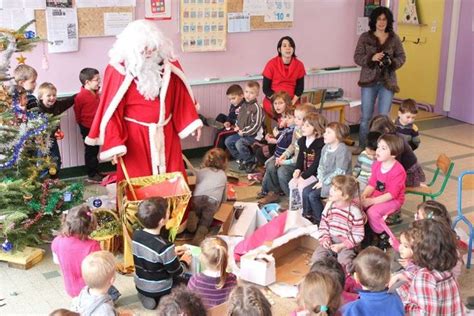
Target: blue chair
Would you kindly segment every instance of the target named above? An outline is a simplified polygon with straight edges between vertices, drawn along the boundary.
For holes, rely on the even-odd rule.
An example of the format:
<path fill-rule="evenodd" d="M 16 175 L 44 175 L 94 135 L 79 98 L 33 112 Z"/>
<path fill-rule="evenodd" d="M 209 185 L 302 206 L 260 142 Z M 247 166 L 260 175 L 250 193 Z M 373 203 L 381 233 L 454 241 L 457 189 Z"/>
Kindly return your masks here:
<path fill-rule="evenodd" d="M 469 230 L 468 251 L 466 267 L 468 269 L 470 269 L 471 264 L 472 250 L 474 234 L 473 224 L 466 218 L 462 212 L 462 200 L 463 190 L 470 190 L 474 189 L 474 170 L 469 170 L 461 173 L 458 178 L 458 196 L 457 211 L 457 215 L 452 224 L 453 230 L 457 224 L 461 221 L 465 223 Z"/>

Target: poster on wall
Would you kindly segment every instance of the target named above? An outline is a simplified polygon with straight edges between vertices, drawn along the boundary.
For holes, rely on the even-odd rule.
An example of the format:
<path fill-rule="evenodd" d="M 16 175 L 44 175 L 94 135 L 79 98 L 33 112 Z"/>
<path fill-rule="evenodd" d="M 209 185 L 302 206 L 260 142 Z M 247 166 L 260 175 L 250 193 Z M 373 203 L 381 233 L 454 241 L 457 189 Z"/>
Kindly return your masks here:
<path fill-rule="evenodd" d="M 47 6 L 46 11 L 46 23 L 48 43 L 48 51 L 51 53 L 57 53 L 77 51 L 78 49 L 78 25 L 77 12 L 76 8 L 72 8 L 72 0 L 48 0 L 46 3 Z"/>
<path fill-rule="evenodd" d="M 267 0 L 267 9 L 264 16 L 264 22 L 292 22 L 294 14 L 294 0 Z"/>
<path fill-rule="evenodd" d="M 180 16 L 181 47 L 183 52 L 196 52 L 223 51 L 226 49 L 227 29 L 227 0 L 181 0 Z"/>
<path fill-rule="evenodd" d="M 145 18 L 147 19 L 160 20 L 167 20 L 171 19 L 171 5 L 172 1 L 170 0 L 145 0 Z"/>

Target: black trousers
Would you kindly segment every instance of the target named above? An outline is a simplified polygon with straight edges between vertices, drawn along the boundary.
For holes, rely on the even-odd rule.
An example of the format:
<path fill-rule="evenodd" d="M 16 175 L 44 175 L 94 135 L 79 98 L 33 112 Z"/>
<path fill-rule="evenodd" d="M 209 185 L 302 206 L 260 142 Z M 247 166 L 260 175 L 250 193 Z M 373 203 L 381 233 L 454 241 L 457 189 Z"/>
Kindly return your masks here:
<path fill-rule="evenodd" d="M 85 143 L 84 142 L 85 148 L 85 152 L 84 156 L 87 173 L 88 176 L 91 177 L 95 176 L 98 172 L 98 168 L 99 162 L 97 157 L 99 152 L 99 146 L 90 146 Z M 90 129 L 83 126 L 79 124 L 80 130 L 83 140 L 85 140 L 85 139 L 88 134 Z"/>

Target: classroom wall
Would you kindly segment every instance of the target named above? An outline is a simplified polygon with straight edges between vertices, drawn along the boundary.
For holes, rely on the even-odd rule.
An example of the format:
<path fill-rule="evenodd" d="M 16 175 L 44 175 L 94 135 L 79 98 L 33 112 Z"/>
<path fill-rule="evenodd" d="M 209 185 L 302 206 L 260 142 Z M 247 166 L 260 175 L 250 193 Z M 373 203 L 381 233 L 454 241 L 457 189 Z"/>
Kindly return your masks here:
<path fill-rule="evenodd" d="M 405 36 L 406 39 L 403 45 L 406 55 L 406 62 L 401 69 L 397 70 L 398 81 L 400 88 L 400 92 L 395 96 L 400 99 L 413 98 L 419 102 L 426 103 L 433 105 L 435 109 L 439 109 L 439 104 L 436 104 L 437 97 L 442 41 L 445 0 L 417 0 L 418 15 L 419 19 L 423 25 L 408 25 L 398 24 L 397 33 L 401 39 Z M 406 1 L 399 1 L 398 6 L 398 20 L 400 21 L 404 11 Z M 418 38 L 427 42 L 420 44 L 413 43 Z"/>
<path fill-rule="evenodd" d="M 176 53 L 187 75 L 190 80 L 198 80 L 208 77 L 227 77 L 244 76 L 248 74 L 260 74 L 267 60 L 276 54 L 276 45 L 279 38 L 286 35 L 290 35 L 295 39 L 297 48 L 296 52 L 307 68 L 340 65 L 353 65 L 353 52 L 357 39 L 355 32 L 357 15 L 362 15 L 363 1 L 329 0 L 307 1 L 295 1 L 295 19 L 293 28 L 281 30 L 272 30 L 254 31 L 247 33 L 232 33 L 227 35 L 227 50 L 223 52 L 189 53 L 181 53 L 178 29 L 178 0 L 172 0 L 172 20 L 156 21 L 160 28 L 173 42 Z M 99 38 L 81 38 L 79 42 L 80 51 L 71 53 L 47 54 L 47 44 L 39 44 L 34 51 L 25 54 L 28 63 L 37 69 L 39 74 L 39 81 L 50 81 L 57 85 L 60 92 L 70 92 L 77 91 L 79 87 L 78 74 L 83 67 L 94 67 L 103 72 L 108 60 L 107 54 L 114 41 L 114 37 L 101 37 Z M 137 0 L 136 15 L 137 20 L 144 17 L 144 0 Z M 42 69 L 42 62 L 45 56 L 48 61 L 49 69 Z"/>
<path fill-rule="evenodd" d="M 458 32 L 458 38 L 456 48 L 455 66 L 452 93 L 451 110 L 447 116 L 469 123 L 474 124 L 474 86 L 473 75 L 474 71 L 473 54 L 472 46 L 474 42 L 474 34 L 472 18 L 472 14 L 474 7 L 472 0 L 461 0 L 461 9 Z"/>
<path fill-rule="evenodd" d="M 276 55 L 276 45 L 279 38 L 286 35 L 292 36 L 296 43 L 296 53 L 308 69 L 315 67 L 319 68 L 337 65 L 347 66 L 354 65 L 353 54 L 358 37 L 355 31 L 357 17 L 363 15 L 363 1 L 328 0 L 295 1 L 295 20 L 292 28 L 284 30 L 267 30 L 228 34 L 227 50 L 223 52 L 191 53 L 184 53 L 180 50 L 178 27 L 178 1 L 173 1 L 173 16 L 171 21 L 156 21 L 160 28 L 174 43 L 175 51 L 193 87 L 194 94 L 201 105 L 202 114 L 212 116 L 228 110 L 228 103 L 225 96 L 225 90 L 230 83 L 210 83 L 202 85 L 193 85 L 207 77 L 243 77 L 248 74 L 260 74 L 267 60 Z M 95 67 L 102 72 L 108 61 L 107 53 L 114 41 L 113 36 L 99 38 L 80 38 L 80 51 L 74 53 L 48 54 L 46 45 L 40 43 L 34 51 L 25 54 L 28 63 L 37 69 L 39 74 L 38 82 L 49 81 L 54 83 L 58 88 L 59 93 L 72 93 L 79 90 L 78 72 L 84 67 Z M 74 119 L 74 115 L 72 109 L 65 113 L 61 121 L 61 127 L 65 133 L 65 139 L 59 143 L 63 159 L 63 167 L 71 167 L 83 165 L 83 143 Z M 306 76 L 306 88 L 313 88 L 319 86 L 336 86 L 344 88 L 346 96 L 356 99 L 360 98 L 360 90 L 356 84 L 360 73 L 356 70 L 337 74 L 326 73 L 321 75 Z M 202 140 L 198 143 L 190 138 L 183 141 L 183 148 L 205 147 L 211 145 L 214 137 L 212 129 L 204 128 Z M 346 110 L 347 123 L 357 124 L 359 120 L 359 108 Z M 136 18 L 143 18 L 143 0 L 137 0 Z M 328 120 L 338 120 L 337 115 L 328 112 Z M 49 69 L 41 68 L 47 59 Z"/>

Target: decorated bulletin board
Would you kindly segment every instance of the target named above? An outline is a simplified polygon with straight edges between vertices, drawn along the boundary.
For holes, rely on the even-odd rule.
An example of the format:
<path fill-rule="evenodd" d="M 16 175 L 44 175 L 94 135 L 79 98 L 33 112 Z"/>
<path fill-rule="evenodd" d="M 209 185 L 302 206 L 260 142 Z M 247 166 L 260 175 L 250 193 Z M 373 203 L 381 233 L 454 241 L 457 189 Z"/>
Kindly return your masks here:
<path fill-rule="evenodd" d="M 283 22 L 265 22 L 265 17 L 262 15 L 258 16 L 250 15 L 250 26 L 251 30 L 255 30 L 278 29 L 287 29 L 293 27 L 293 21 Z M 227 13 L 242 13 L 244 8 L 244 0 L 227 0 L 228 5 L 227 6 Z M 298 1 L 293 1 L 296 2 Z"/>
<path fill-rule="evenodd" d="M 131 13 L 134 20 L 135 7 L 98 7 L 96 8 L 77 8 L 77 12 L 79 28 L 79 37 L 97 37 L 108 36 L 104 34 L 104 13 Z M 35 10 L 36 27 L 36 31 L 39 37 L 43 39 L 47 38 L 45 10 Z"/>

